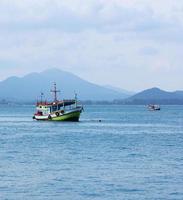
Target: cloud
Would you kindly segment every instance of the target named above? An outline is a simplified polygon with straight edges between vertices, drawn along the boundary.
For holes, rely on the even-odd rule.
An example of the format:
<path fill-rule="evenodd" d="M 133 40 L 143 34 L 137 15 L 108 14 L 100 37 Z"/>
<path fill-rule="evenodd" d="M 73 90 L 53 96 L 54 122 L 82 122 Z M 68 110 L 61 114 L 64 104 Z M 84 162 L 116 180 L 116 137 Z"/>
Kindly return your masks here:
<path fill-rule="evenodd" d="M 149 79 L 158 73 L 163 76 L 165 70 L 168 78 L 171 73 L 177 74 L 181 69 L 182 57 L 181 53 L 183 50 L 182 44 L 183 2 L 176 0 L 162 0 L 158 1 L 146 0 L 65 0 L 26 0 L 22 1 L 18 0 L 0 0 L 0 57 L 1 79 L 12 74 L 24 74 L 28 72 L 41 70 L 52 67 L 59 67 L 73 72 L 91 81 L 101 84 L 111 84 L 133 90 L 138 90 L 151 84 L 156 84 L 161 86 L 161 78 L 149 83 Z M 164 83 L 167 81 L 167 89 L 169 89 L 181 87 L 182 79 L 170 85 L 169 80 L 165 78 Z M 141 84 L 138 83 L 138 77 L 141 81 Z"/>
<path fill-rule="evenodd" d="M 157 49 L 156 49 L 152 47 L 147 47 L 149 46 L 142 48 L 140 51 L 142 54 L 146 56 L 146 55 L 153 56 L 158 54 L 158 53 Z"/>

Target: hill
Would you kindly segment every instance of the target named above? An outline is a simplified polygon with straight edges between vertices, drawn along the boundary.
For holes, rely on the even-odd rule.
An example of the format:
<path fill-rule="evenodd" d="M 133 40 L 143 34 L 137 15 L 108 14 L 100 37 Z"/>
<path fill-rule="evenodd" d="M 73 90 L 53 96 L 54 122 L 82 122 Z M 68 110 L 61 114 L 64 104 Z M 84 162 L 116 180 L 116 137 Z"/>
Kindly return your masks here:
<path fill-rule="evenodd" d="M 183 104 L 183 91 L 179 91 L 171 92 L 165 91 L 158 88 L 151 88 L 138 93 L 125 100 L 126 103 L 131 104 Z"/>
<path fill-rule="evenodd" d="M 82 79 L 74 74 L 64 71 L 56 69 L 51 69 L 38 73 L 32 73 L 27 75 L 23 77 L 11 77 L 5 80 L 0 82 L 0 100 L 5 99 L 11 101 L 24 101 L 22 102 L 31 101 L 35 101 L 40 94 L 40 91 L 44 93 L 46 98 L 50 100 L 51 93 L 50 95 L 50 90 L 53 85 L 53 81 L 57 83 L 57 87 L 61 90 L 60 97 L 65 99 L 72 98 L 77 91 L 79 99 L 84 100 L 106 100 L 110 101 L 114 99 L 123 99 L 128 97 L 129 95 L 124 93 L 107 88 L 94 84 Z"/>
<path fill-rule="evenodd" d="M 129 91 L 124 89 L 118 88 L 120 87 L 116 87 L 109 85 L 104 85 L 105 88 L 113 90 L 118 92 L 123 93 L 129 96 L 129 97 L 136 94 L 135 92 Z"/>

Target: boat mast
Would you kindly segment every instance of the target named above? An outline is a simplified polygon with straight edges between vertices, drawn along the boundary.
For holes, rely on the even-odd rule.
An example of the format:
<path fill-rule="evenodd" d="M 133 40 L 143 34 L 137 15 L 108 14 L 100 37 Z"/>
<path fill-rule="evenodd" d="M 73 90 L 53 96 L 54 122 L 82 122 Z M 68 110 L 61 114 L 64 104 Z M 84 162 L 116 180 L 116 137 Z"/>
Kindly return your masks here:
<path fill-rule="evenodd" d="M 43 103 L 43 99 L 44 93 L 42 91 L 40 97 L 41 95 L 41 103 Z"/>
<path fill-rule="evenodd" d="M 59 90 L 57 90 L 56 83 L 55 81 L 54 84 L 54 89 L 50 91 L 54 94 L 54 102 L 57 102 L 58 101 L 57 97 L 57 93 L 61 91 Z"/>
<path fill-rule="evenodd" d="M 75 91 L 75 107 L 77 107 L 77 93 Z"/>

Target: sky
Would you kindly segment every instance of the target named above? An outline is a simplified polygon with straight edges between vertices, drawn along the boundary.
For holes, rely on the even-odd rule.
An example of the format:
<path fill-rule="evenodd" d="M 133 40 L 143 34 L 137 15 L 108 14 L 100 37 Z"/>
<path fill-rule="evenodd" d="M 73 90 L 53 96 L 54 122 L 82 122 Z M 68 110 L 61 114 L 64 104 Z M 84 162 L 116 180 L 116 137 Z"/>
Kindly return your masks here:
<path fill-rule="evenodd" d="M 0 0 L 0 80 L 3 80 L 10 76 L 22 76 L 31 72 L 40 72 L 46 69 L 53 68 L 57 68 L 71 72 L 89 81 L 102 85 L 110 85 L 133 91 L 138 91 L 153 87 L 159 87 L 166 90 L 183 90 L 183 67 L 182 63 L 183 59 L 183 1 L 177 0 L 38 0 Z"/>

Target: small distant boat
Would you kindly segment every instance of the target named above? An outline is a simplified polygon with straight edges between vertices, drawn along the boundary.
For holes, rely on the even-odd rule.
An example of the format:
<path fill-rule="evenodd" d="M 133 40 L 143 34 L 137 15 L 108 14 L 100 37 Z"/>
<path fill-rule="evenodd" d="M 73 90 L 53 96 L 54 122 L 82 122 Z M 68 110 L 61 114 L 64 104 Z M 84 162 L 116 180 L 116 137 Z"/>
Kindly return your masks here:
<path fill-rule="evenodd" d="M 83 106 L 81 104 L 79 107 L 77 99 L 77 95 L 75 93 L 75 99 L 67 100 L 58 100 L 57 97 L 57 93 L 60 92 L 56 87 L 56 83 L 54 83 L 54 89 L 50 91 L 53 93 L 54 93 L 54 101 L 52 102 L 43 101 L 43 93 L 41 93 L 41 100 L 37 102 L 36 107 L 37 112 L 34 114 L 33 119 L 38 120 L 58 121 L 79 121 L 80 115 L 83 110 Z"/>
<path fill-rule="evenodd" d="M 149 106 L 148 104 L 148 109 L 151 111 L 157 111 L 161 110 L 160 105 L 158 105 L 150 104 Z"/>

